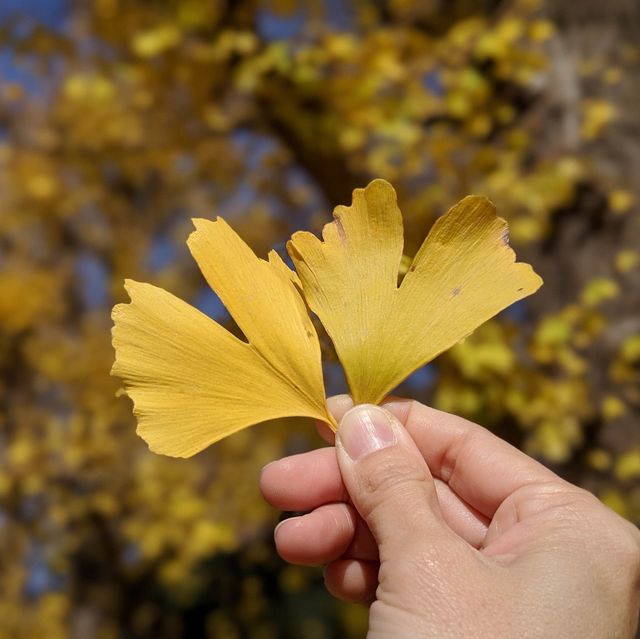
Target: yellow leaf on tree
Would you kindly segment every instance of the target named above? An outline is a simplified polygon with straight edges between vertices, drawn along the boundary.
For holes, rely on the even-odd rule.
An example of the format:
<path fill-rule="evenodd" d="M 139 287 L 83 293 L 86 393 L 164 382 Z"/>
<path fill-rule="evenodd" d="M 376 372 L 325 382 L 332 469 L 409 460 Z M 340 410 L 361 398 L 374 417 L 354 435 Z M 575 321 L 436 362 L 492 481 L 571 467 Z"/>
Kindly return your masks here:
<path fill-rule="evenodd" d="M 335 220 L 323 229 L 323 242 L 307 231 L 294 234 L 288 246 L 310 307 L 317 314 L 333 341 L 345 371 L 354 401 L 377 403 L 410 374 L 465 337 L 481 324 L 512 303 L 535 292 L 543 282 L 529 265 L 515 262 L 515 256 L 508 244 L 506 222 L 496 216 L 494 207 L 486 198 L 474 196 L 466 197 L 435 223 L 399 287 L 397 283 L 403 252 L 403 224 L 393 187 L 384 180 L 375 180 L 364 189 L 355 189 L 351 207 L 339 206 L 334 211 Z"/>
<path fill-rule="evenodd" d="M 138 432 L 154 452 L 181 457 L 190 456 L 216 441 L 242 428 L 270 419 L 289 416 L 308 416 L 332 422 L 326 408 L 318 337 L 295 283 L 295 276 L 274 251 L 270 253 L 268 262 L 258 258 L 243 241 L 221 218 L 216 221 L 194 220 L 197 230 L 189 237 L 189 247 L 209 284 L 217 293 L 249 341 L 244 342 L 193 307 L 169 293 L 152 285 L 129 280 L 125 283 L 132 303 L 117 305 L 113 311 L 113 342 L 117 355 L 112 373 L 122 378 L 138 419 Z"/>
<path fill-rule="evenodd" d="M 182 35 L 180 30 L 176 25 L 167 23 L 158 26 L 149 30 L 140 32 L 136 34 L 132 41 L 132 48 L 137 55 L 144 58 L 152 58 L 177 45 L 180 41 Z"/>
<path fill-rule="evenodd" d="M 640 476 L 640 449 L 637 448 L 623 453 L 616 462 L 615 467 L 615 472 L 617 477 L 622 480 L 628 480 Z"/>

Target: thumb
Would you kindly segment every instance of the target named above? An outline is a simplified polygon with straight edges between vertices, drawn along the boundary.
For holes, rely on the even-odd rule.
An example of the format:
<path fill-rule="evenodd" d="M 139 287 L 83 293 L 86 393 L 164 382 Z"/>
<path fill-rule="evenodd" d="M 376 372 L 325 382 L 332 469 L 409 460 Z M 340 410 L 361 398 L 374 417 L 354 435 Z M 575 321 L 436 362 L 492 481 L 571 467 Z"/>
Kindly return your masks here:
<path fill-rule="evenodd" d="M 336 438 L 337 457 L 344 483 L 356 508 L 369 527 L 379 547 L 382 560 L 407 552 L 407 547 L 425 544 L 431 547 L 441 547 L 442 543 L 450 542 L 454 535 L 445 522 L 440 511 L 434 481 L 424 459 L 407 431 L 391 413 L 377 406 L 365 404 L 353 408 L 346 413 L 340 423 Z"/>

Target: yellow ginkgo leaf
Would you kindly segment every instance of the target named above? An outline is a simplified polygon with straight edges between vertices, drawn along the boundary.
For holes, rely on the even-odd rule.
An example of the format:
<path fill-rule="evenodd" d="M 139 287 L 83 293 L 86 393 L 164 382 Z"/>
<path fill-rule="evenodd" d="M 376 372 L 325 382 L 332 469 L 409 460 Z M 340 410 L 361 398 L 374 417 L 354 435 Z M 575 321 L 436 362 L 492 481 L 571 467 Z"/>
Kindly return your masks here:
<path fill-rule="evenodd" d="M 129 280 L 125 283 L 132 303 L 117 305 L 113 311 L 113 342 L 117 357 L 111 373 L 122 378 L 138 419 L 138 432 L 155 452 L 182 457 L 190 456 L 231 433 L 258 422 L 286 416 L 308 416 L 334 423 L 326 408 L 318 337 L 296 285 L 297 278 L 274 251 L 270 253 L 268 262 L 258 258 L 221 218 L 216 221 L 194 220 L 197 229 L 189 238 L 188 245 L 210 286 L 215 290 L 249 341 L 245 342 L 188 304 L 160 288 Z"/>
<path fill-rule="evenodd" d="M 293 273 L 273 250 L 267 262 L 258 258 L 224 221 L 195 220 L 196 229 L 187 244 L 209 284 L 216 291 L 249 342 L 242 341 L 202 313 L 160 288 L 128 280 L 126 286 L 132 302 L 114 307 L 113 343 L 117 354 L 112 373 L 122 377 L 138 418 L 138 431 L 154 451 L 175 456 L 190 456 L 221 438 L 247 426 L 270 419 L 289 416 L 310 416 L 337 426 L 326 408 L 318 338 L 301 294 L 301 290 L 334 341 L 356 402 L 378 402 L 410 373 L 473 331 L 476 327 L 513 302 L 534 292 L 542 282 L 529 265 L 516 263 L 506 238 L 506 223 L 495 215 L 494 207 L 485 198 L 467 197 L 436 222 L 416 257 L 403 268 L 403 228 L 393 188 L 383 180 L 375 180 L 365 189 L 356 189 L 352 207 L 337 207 L 334 222 L 324 227 L 323 242 L 308 233 L 295 233 L 288 247 L 299 273 Z M 398 287 L 399 272 L 405 276 Z"/>
<path fill-rule="evenodd" d="M 393 187 L 384 180 L 375 180 L 363 189 L 355 189 L 351 207 L 339 206 L 334 211 L 335 220 L 323 229 L 323 242 L 307 231 L 294 234 L 288 246 L 310 307 L 319 317 L 332 340 L 344 368 L 354 401 L 377 403 L 411 373 L 466 336 L 481 324 L 512 303 L 536 291 L 543 282 L 529 265 L 515 262 L 515 256 L 508 244 L 506 222 L 496 216 L 494 206 L 485 197 L 469 196 L 436 221 L 399 287 L 397 283 L 403 251 L 403 224 Z"/>

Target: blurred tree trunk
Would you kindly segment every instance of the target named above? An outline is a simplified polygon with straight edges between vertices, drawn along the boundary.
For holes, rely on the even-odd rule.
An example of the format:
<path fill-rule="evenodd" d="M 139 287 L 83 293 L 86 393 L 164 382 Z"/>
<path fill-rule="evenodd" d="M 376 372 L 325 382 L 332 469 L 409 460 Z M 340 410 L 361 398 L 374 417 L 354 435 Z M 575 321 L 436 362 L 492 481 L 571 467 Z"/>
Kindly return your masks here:
<path fill-rule="evenodd" d="M 572 205 L 556 213 L 553 218 L 553 227 L 546 242 L 533 248 L 539 255 L 526 255 L 539 266 L 547 284 L 531 302 L 539 315 L 557 310 L 569 299 L 575 298 L 588 281 L 596 277 L 614 276 L 615 255 L 623 248 L 638 248 L 640 224 L 637 216 L 625 214 L 615 215 L 608 213 L 607 193 L 618 183 L 635 190 L 636 207 L 640 193 L 637 177 L 640 173 L 640 119 L 637 112 L 640 99 L 640 77 L 638 61 L 638 35 L 640 31 L 640 4 L 634 0 L 610 0 L 605 3 L 595 0 L 548 0 L 547 12 L 559 31 L 551 50 L 552 81 L 548 93 L 554 108 L 549 112 L 557 116 L 548 122 L 551 136 L 562 149 L 590 159 L 596 168 L 599 183 L 584 184 L 578 190 Z M 600 340 L 594 358 L 601 364 L 590 367 L 589 372 L 598 388 L 617 390 L 608 373 L 609 366 L 624 339 L 640 331 L 640 285 L 638 273 L 627 274 L 628 284 L 615 302 L 615 311 L 611 314 L 605 340 Z M 581 107 L 585 99 L 607 100 L 616 111 L 616 122 L 593 142 L 585 142 L 579 135 Z M 623 425 L 618 421 L 593 426 L 599 441 L 584 441 L 587 447 L 596 443 L 621 451 L 640 440 L 640 426 L 630 414 Z M 573 469 L 569 469 L 569 478 L 590 486 L 589 472 L 577 459 Z M 587 69 L 596 59 L 605 75 L 605 82 L 595 81 Z M 620 69 L 622 81 L 608 84 L 605 74 Z"/>

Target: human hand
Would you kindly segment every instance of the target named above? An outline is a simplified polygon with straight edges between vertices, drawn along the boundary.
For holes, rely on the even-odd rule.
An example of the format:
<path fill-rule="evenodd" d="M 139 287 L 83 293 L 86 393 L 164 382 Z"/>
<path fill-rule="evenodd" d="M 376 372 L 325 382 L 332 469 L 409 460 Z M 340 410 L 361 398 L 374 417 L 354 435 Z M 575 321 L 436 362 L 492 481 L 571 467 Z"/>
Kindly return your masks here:
<path fill-rule="evenodd" d="M 276 547 L 284 560 L 303 565 L 325 565 L 325 585 L 334 597 L 370 604 L 368 638 L 443 637 L 507 637 L 618 638 L 635 636 L 640 602 L 640 535 L 635 527 L 607 508 L 590 493 L 571 484 L 483 428 L 458 417 L 406 400 L 389 400 L 382 408 L 368 405 L 353 407 L 347 395 L 330 399 L 330 407 L 340 426 L 333 446 L 276 461 L 264 468 L 260 486 L 265 497 L 275 508 L 310 512 L 281 522 L 275 530 Z M 328 441 L 333 437 L 328 428 L 320 430 Z"/>

